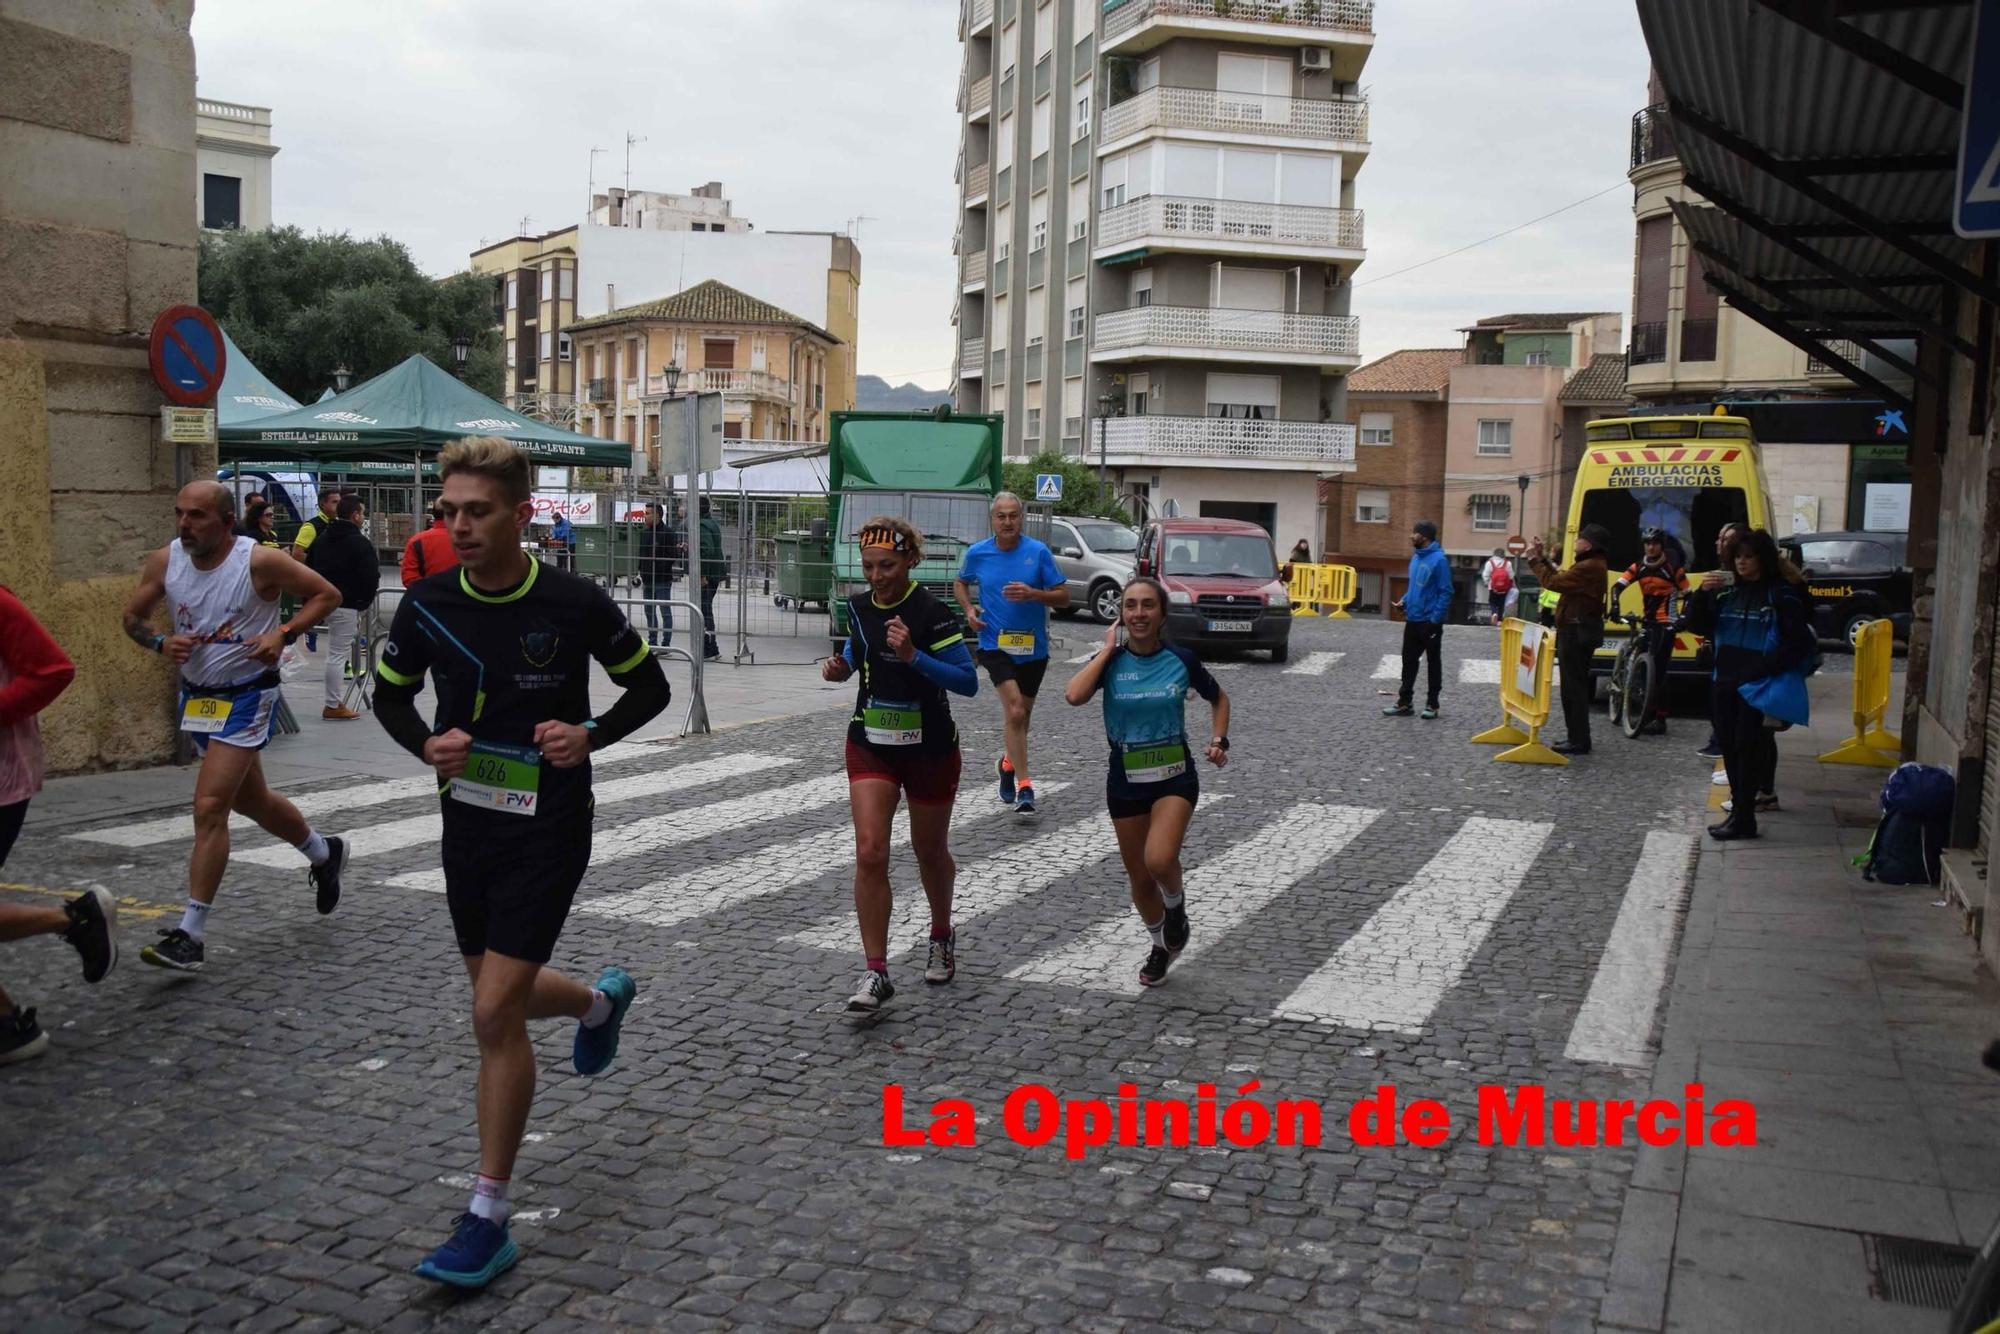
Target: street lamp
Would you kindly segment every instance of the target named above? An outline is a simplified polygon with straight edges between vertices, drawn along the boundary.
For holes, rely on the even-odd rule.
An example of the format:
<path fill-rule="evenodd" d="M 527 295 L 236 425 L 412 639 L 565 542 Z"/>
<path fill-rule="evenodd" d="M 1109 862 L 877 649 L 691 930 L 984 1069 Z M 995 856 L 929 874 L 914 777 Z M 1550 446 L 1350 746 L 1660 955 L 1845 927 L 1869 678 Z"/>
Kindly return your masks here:
<path fill-rule="evenodd" d="M 349 388 L 352 378 L 352 371 L 344 362 L 336 366 L 332 374 L 336 393 L 344 393 Z"/>
<path fill-rule="evenodd" d="M 455 377 L 462 379 L 473 340 L 468 336 L 461 334 L 452 339 L 450 345 L 452 354 Z"/>
<path fill-rule="evenodd" d="M 1106 466 L 1108 422 L 1115 404 L 1115 399 L 1110 393 L 1100 394 L 1098 401 L 1099 440 L 1100 446 L 1099 473 L 1100 493 L 1105 490 L 1107 483 L 1107 470 Z"/>
<path fill-rule="evenodd" d="M 677 361 L 670 361 L 663 369 L 663 375 L 666 391 L 666 397 L 670 399 L 676 397 L 677 386 L 682 374 L 682 370 Z"/>
<path fill-rule="evenodd" d="M 1526 498 L 1531 479 L 1530 475 L 1522 474 L 1517 476 L 1516 481 L 1520 494 L 1520 505 L 1517 514 L 1517 531 L 1523 538 L 1527 538 L 1527 529 L 1528 519 L 1526 509 Z M 1516 557 L 1514 563 L 1515 568 L 1513 572 L 1516 584 L 1518 585 L 1520 573 L 1520 558 Z"/>

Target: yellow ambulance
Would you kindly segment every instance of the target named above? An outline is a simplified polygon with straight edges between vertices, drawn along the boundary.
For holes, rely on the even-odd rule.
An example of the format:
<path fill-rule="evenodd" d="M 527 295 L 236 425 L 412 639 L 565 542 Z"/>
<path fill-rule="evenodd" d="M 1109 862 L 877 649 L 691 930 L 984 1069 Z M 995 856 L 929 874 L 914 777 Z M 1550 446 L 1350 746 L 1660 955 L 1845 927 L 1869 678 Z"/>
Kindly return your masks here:
<path fill-rule="evenodd" d="M 1615 583 L 1641 556 L 1640 532 L 1657 526 L 1676 539 L 1687 555 L 1690 583 L 1718 565 L 1714 544 L 1719 530 L 1730 522 L 1772 530 L 1773 517 L 1760 454 L 1748 419 L 1717 414 L 1603 419 L 1589 422 L 1568 511 L 1563 551 L 1573 552 L 1576 535 L 1584 524 L 1599 524 L 1611 535 L 1609 580 Z M 1676 639 L 1673 671 L 1706 674 L 1709 668 L 1706 648 L 1691 635 Z M 1607 639 L 1595 662 L 1599 672 L 1609 671 L 1627 630 L 1621 622 L 1606 622 Z M 1643 600 L 1636 582 L 1624 591 L 1618 610 L 1636 616 L 1643 613 Z"/>

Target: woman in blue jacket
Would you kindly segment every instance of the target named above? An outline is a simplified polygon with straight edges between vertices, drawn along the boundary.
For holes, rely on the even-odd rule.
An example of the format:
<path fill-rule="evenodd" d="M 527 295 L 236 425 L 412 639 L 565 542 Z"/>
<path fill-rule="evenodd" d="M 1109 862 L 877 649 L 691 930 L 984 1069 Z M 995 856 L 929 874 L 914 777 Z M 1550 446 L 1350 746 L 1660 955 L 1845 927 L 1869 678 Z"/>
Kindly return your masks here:
<path fill-rule="evenodd" d="M 1734 585 L 1717 594 L 1699 593 L 1691 597 L 1681 624 L 1711 640 L 1713 651 L 1712 715 L 1732 793 L 1727 819 L 1707 831 L 1718 840 L 1758 837 L 1757 811 L 1775 809 L 1776 730 L 1767 726 L 1765 714 L 1742 698 L 1741 687 L 1801 668 L 1816 647 L 1802 578 L 1782 559 L 1770 534 L 1758 528 L 1740 532 L 1729 554 L 1734 568 Z"/>

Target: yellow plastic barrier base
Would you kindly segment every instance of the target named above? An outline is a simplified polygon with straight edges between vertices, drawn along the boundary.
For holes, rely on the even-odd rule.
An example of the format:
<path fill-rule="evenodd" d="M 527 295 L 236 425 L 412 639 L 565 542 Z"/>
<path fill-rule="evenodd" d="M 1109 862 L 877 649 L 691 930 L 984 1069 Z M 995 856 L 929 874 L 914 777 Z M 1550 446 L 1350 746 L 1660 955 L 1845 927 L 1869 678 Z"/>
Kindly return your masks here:
<path fill-rule="evenodd" d="M 1310 606 L 1294 605 L 1291 611 L 1293 617 L 1316 617 L 1320 614 Z"/>
<path fill-rule="evenodd" d="M 1490 745 L 1520 746 L 1531 742 L 1529 734 L 1516 727 L 1509 721 L 1503 721 L 1501 725 L 1475 735 L 1470 740 L 1473 744 Z"/>
<path fill-rule="evenodd" d="M 1349 613 L 1343 607 L 1328 614 L 1328 619 L 1352 619 Z"/>
<path fill-rule="evenodd" d="M 1495 762 L 1501 762 L 1538 765 L 1567 766 L 1569 762 L 1568 758 L 1555 752 L 1543 744 L 1536 738 L 1531 738 L 1526 743 L 1494 756 Z"/>
<path fill-rule="evenodd" d="M 1894 752 L 1878 749 L 1867 743 L 1866 738 L 1849 740 L 1833 750 L 1820 755 L 1818 759 L 1820 763 L 1841 764 L 1872 767 L 1895 768 L 1901 763 L 1900 742 Z"/>

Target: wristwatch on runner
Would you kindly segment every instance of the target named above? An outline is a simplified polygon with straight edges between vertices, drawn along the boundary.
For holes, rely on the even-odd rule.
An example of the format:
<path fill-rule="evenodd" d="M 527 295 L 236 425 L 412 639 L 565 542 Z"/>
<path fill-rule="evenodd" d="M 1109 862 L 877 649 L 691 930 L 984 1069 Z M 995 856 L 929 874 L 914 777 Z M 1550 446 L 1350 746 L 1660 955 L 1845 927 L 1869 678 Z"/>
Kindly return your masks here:
<path fill-rule="evenodd" d="M 1227 753 L 1230 748 L 1229 738 L 1226 735 L 1213 737 L 1210 744 L 1212 748 L 1217 748 Z"/>
<path fill-rule="evenodd" d="M 286 626 L 281 628 L 283 644 L 287 647 L 293 646 L 303 632 L 297 629 Z"/>

